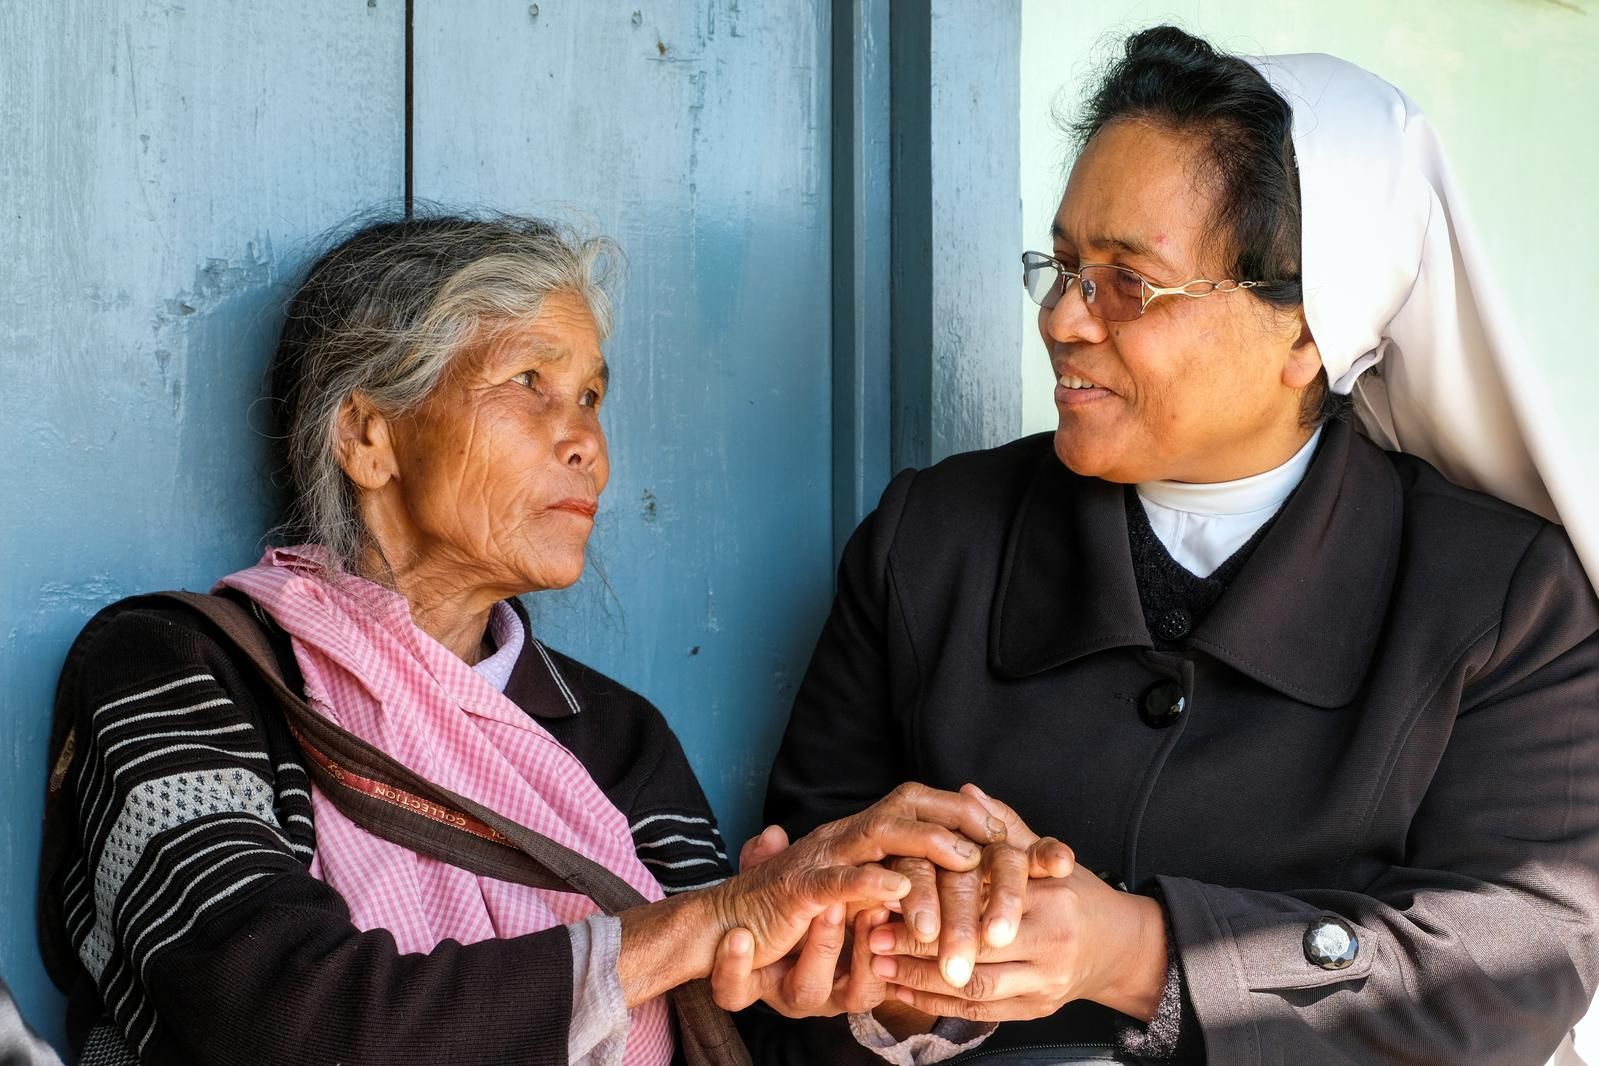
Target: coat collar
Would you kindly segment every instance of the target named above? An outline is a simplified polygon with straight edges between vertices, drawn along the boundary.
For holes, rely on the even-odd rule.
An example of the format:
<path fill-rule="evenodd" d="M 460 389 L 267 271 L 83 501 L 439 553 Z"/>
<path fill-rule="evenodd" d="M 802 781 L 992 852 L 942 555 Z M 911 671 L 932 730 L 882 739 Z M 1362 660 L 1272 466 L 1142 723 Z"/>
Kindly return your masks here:
<path fill-rule="evenodd" d="M 560 670 L 552 654 L 533 635 L 527 610 L 519 598 L 511 598 L 509 602 L 525 628 L 526 637 L 520 654 L 512 670 L 504 691 L 505 696 L 519 707 L 538 718 L 565 717 L 581 713 L 582 705 L 576 691 Z"/>
<path fill-rule="evenodd" d="M 1358 436 L 1346 422 L 1330 424 L 1310 470 L 1244 568 L 1190 639 L 1190 645 L 1295 700 L 1323 708 L 1349 704 L 1361 686 L 1378 638 L 1397 563 L 1403 512 L 1402 488 L 1396 473 L 1377 448 Z M 1049 451 L 1043 458 L 1016 512 L 1002 565 L 990 630 L 990 665 L 999 676 L 1028 677 L 1109 647 L 1152 647 L 1139 603 L 1123 509 L 1123 486 L 1073 475 Z"/>

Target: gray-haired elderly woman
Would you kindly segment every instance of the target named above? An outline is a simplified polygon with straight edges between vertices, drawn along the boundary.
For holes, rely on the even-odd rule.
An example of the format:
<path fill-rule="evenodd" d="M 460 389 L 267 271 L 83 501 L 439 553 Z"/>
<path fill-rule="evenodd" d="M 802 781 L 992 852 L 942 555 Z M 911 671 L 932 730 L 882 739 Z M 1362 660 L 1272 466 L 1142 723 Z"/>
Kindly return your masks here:
<path fill-rule="evenodd" d="M 669 1062 L 680 1055 L 663 993 L 709 975 L 719 951 L 765 966 L 787 957 L 793 979 L 767 997 L 781 1009 L 825 1013 L 874 1003 L 883 992 L 833 980 L 833 953 L 797 948 L 803 937 L 843 936 L 847 903 L 861 921 L 910 890 L 907 879 L 874 863 L 891 855 L 926 857 L 950 869 L 992 868 L 995 881 L 1069 871 L 1070 853 L 969 796 L 909 785 L 862 814 L 830 824 L 734 877 L 711 812 L 673 733 L 647 701 L 537 640 L 516 597 L 578 579 L 610 465 L 599 415 L 609 375 L 600 346 L 610 327 L 605 241 L 579 241 L 536 219 L 440 217 L 369 224 L 315 261 L 291 302 L 273 368 L 273 391 L 297 503 L 290 542 L 218 584 L 217 593 L 253 609 L 285 675 L 321 719 L 434 785 L 594 861 L 641 901 L 613 917 L 586 895 L 500 880 L 398 843 L 330 796 L 307 770 L 315 754 L 257 668 L 199 614 L 175 602 L 113 604 L 83 631 L 65 665 L 60 701 L 77 741 L 57 764 L 46 836 L 45 946 L 72 998 L 70 1028 L 87 1062 Z M 1020 883 L 994 906 L 1020 908 Z"/>

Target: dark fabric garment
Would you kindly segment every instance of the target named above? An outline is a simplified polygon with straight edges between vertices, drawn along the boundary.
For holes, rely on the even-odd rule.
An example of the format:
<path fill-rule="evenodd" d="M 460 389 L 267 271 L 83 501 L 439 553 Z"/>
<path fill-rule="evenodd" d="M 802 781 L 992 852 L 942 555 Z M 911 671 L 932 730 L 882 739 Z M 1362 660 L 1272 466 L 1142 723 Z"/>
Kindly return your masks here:
<path fill-rule="evenodd" d="M 315 841 L 305 766 L 272 699 L 252 669 L 224 653 L 204 620 L 180 608 L 107 613 L 89 625 L 69 655 L 62 682 L 77 716 L 79 752 L 67 781 L 73 817 L 45 828 L 47 839 L 64 835 L 70 860 L 46 890 L 62 898 L 68 934 L 84 963 L 71 981 L 69 1011 L 76 1044 L 94 1027 L 90 1046 L 108 1057 L 110 1036 L 119 1036 L 148 1063 L 565 1063 L 572 974 L 571 944 L 564 928 L 465 946 L 446 941 L 426 955 L 402 955 L 384 930 L 358 931 L 339 895 L 307 872 Z M 677 740 L 655 708 L 625 687 L 530 640 L 517 663 L 506 693 L 570 749 L 627 817 L 647 861 L 707 858 L 676 871 L 651 866 L 669 890 L 728 875 L 724 844 Z M 276 645 L 291 680 L 299 677 L 281 631 Z M 90 959 L 105 959 L 98 982 L 88 972 Z"/>
<path fill-rule="evenodd" d="M 1131 560 L 1142 613 L 1154 647 L 1165 652 L 1181 648 L 1185 637 L 1201 624 L 1274 524 L 1275 513 L 1211 574 L 1198 576 L 1177 561 L 1156 534 L 1135 489 L 1129 485 L 1123 493 Z M 1203 1061 L 1203 1041 L 1187 991 L 1183 986 L 1181 967 L 1168 920 L 1167 981 L 1154 1017 L 1147 1025 L 1125 1018 L 1112 1018 L 1118 1050 L 1131 1058 Z"/>
<path fill-rule="evenodd" d="M 1176 650 L 1212 609 L 1229 583 L 1236 577 L 1275 522 L 1275 514 L 1210 575 L 1197 576 L 1180 564 L 1159 539 L 1135 490 L 1129 485 L 1124 491 L 1124 507 L 1135 584 L 1142 614 L 1153 646 L 1161 650 Z"/>
<path fill-rule="evenodd" d="M 970 780 L 1012 804 L 1035 829 L 1071 843 L 1083 865 L 1162 898 L 1211 1063 L 1541 1063 L 1584 1010 L 1599 974 L 1599 606 L 1562 530 L 1516 508 L 1451 485 L 1420 459 L 1381 451 L 1344 424 L 1330 425 L 1306 478 L 1207 615 L 1172 651 L 1153 647 L 1133 570 L 1122 487 L 1072 475 L 1054 458 L 1047 434 L 898 476 L 845 550 L 836 600 L 801 688 L 771 779 L 766 815 L 794 834 L 863 808 L 906 779 L 952 789 Z M 1357 935 L 1360 950 L 1348 968 L 1328 971 L 1308 962 L 1303 937 L 1324 916 L 1340 916 Z M 1044 1020 L 1002 1025 L 989 1045 L 1077 1039 L 1072 1007 Z M 1184 707 L 1163 729 L 1145 724 L 1145 696 L 1155 684 L 1176 684 Z"/>

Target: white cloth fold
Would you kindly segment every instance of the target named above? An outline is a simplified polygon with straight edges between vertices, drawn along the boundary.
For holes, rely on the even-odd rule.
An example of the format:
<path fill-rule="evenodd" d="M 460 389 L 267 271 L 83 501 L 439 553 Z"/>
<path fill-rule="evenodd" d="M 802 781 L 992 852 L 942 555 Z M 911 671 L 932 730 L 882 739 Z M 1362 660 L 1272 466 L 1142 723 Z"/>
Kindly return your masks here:
<path fill-rule="evenodd" d="M 1350 63 L 1324 54 L 1299 54 L 1251 59 L 1293 109 L 1293 138 L 1302 198 L 1302 271 L 1306 317 L 1335 391 L 1351 395 L 1364 429 L 1382 446 L 1421 456 L 1459 484 L 1478 489 L 1565 524 L 1591 581 L 1599 585 L 1599 493 L 1554 432 L 1547 386 L 1518 331 L 1476 232 L 1436 131 L 1417 105 L 1393 85 Z"/>

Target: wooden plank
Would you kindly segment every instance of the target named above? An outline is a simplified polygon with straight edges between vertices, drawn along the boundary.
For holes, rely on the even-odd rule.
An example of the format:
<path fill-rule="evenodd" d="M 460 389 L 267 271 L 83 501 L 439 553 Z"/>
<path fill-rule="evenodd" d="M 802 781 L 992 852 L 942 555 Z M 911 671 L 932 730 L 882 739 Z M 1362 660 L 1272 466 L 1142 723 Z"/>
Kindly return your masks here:
<path fill-rule="evenodd" d="M 8 238 L 0 269 L 0 360 L 7 381 L 0 398 L 0 559 L 0 678 L 0 956 L 0 967 L 28 1017 L 59 1042 L 59 1002 L 39 967 L 32 914 L 47 725 L 55 679 L 66 647 L 88 615 L 118 595 L 181 585 L 205 589 L 216 576 L 253 560 L 272 511 L 264 437 L 249 422 L 286 287 L 316 235 L 356 209 L 400 195 L 403 181 L 404 4 L 397 0 L 283 0 L 270 4 L 180 4 L 122 0 L 15 0 L 0 6 L 0 36 L 11 48 L 0 74 L 0 211 Z"/>
<path fill-rule="evenodd" d="M 677 730 L 734 845 L 755 826 L 771 756 L 831 594 L 829 4 L 688 0 L 624 5 L 542 0 L 537 4 L 420 2 L 415 26 L 414 185 L 419 198 L 537 213 L 581 214 L 621 241 L 631 260 L 617 331 L 608 346 L 615 384 L 605 417 L 614 462 L 586 577 L 571 593 L 534 596 L 535 625 L 551 642 L 637 689 L 660 705 Z"/>
<path fill-rule="evenodd" d="M 893 467 L 922 466 L 958 452 L 997 445 L 1017 436 L 1020 425 L 1021 383 L 1018 358 L 1022 335 L 1015 311 L 1022 233 L 1018 189 L 1020 9 L 1018 0 L 978 5 L 951 0 L 904 0 L 891 5 L 893 132 L 894 152 Z"/>
<path fill-rule="evenodd" d="M 833 160 L 834 554 L 837 559 L 856 526 L 874 507 L 891 474 L 892 403 L 891 362 L 893 296 L 890 7 L 887 0 L 832 0 Z"/>

